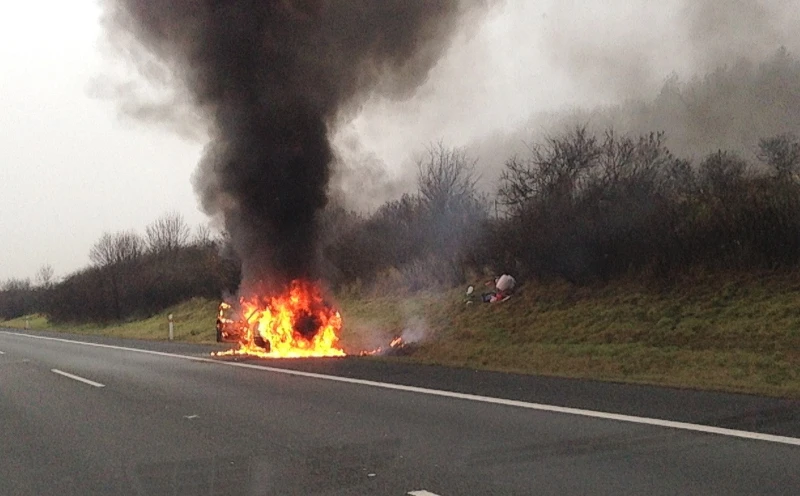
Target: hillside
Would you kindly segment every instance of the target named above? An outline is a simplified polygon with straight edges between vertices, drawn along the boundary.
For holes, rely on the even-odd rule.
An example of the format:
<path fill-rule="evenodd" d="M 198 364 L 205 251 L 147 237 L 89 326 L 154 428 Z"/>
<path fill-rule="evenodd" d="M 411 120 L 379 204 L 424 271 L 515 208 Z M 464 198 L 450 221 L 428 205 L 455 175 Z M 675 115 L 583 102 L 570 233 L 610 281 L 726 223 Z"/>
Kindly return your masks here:
<path fill-rule="evenodd" d="M 119 337 L 137 339 L 166 340 L 168 336 L 168 315 L 172 312 L 174 321 L 174 339 L 182 341 L 200 343 L 213 343 L 215 339 L 214 325 L 218 302 L 200 298 L 193 298 L 146 319 L 105 325 L 97 324 L 63 325 L 52 325 L 44 315 L 36 314 L 7 321 L 0 323 L 0 327 L 6 327 L 22 329 L 26 328 L 26 319 L 31 330 L 44 329 L 68 331 L 71 333 L 111 335 Z"/>
<path fill-rule="evenodd" d="M 696 276 L 691 279 L 655 286 L 631 281 L 590 288 L 561 283 L 523 285 L 516 296 L 503 304 L 466 303 L 462 290 L 434 294 L 420 293 L 398 297 L 341 297 L 339 301 L 345 324 L 342 341 L 349 353 L 384 345 L 394 336 L 402 334 L 409 341 L 419 340 L 407 357 L 386 358 L 506 371 L 756 393 L 800 398 L 800 273 L 764 273 L 725 276 Z M 174 313 L 177 339 L 195 342 L 213 342 L 216 302 L 196 298 L 149 319 L 107 327 L 93 326 L 68 327 L 71 332 L 100 333 L 147 339 L 167 339 L 166 313 Z M 32 329 L 48 325 L 42 318 L 30 320 Z M 24 327 L 24 318 L 0 325 Z"/>

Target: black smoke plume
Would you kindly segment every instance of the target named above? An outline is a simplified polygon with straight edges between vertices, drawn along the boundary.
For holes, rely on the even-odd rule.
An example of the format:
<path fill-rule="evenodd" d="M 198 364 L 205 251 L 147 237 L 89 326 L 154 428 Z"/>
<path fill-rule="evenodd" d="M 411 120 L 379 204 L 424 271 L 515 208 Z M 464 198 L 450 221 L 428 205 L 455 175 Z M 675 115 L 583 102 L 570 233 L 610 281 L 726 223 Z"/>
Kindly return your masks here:
<path fill-rule="evenodd" d="M 360 104 L 375 93 L 392 97 L 409 97 L 441 56 L 467 8 L 457 0 L 417 1 L 397 0 L 107 0 L 106 23 L 117 43 L 136 45 L 124 51 L 130 54 L 148 54 L 156 64 L 135 60 L 144 76 L 178 83 L 178 91 L 208 127 L 209 142 L 194 179 L 205 212 L 222 219 L 242 264 L 246 282 L 314 277 L 316 253 L 316 214 L 326 205 L 333 153 L 329 138 L 336 125 L 354 114 Z M 157 68 L 167 67 L 168 76 Z"/>

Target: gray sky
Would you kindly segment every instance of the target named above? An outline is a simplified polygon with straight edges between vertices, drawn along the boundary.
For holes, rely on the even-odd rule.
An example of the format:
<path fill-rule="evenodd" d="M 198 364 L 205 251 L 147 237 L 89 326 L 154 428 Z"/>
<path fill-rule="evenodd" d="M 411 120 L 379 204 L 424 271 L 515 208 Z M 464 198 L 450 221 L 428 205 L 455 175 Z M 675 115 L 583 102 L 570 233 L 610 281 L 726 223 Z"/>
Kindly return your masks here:
<path fill-rule="evenodd" d="M 650 97 L 673 69 L 684 78 L 719 60 L 719 53 L 770 51 L 792 39 L 787 33 L 796 32 L 798 1 L 761 2 L 770 6 L 763 29 L 748 16 L 749 0 L 671 0 L 630 2 L 626 0 L 508 0 L 480 25 L 465 29 L 416 95 L 404 103 L 372 98 L 353 122 L 341 129 L 335 143 L 359 142 L 358 150 L 389 169 L 389 178 L 403 175 L 411 159 L 430 141 L 441 139 L 453 146 L 467 145 L 488 134 L 515 130 L 535 112 L 616 102 L 627 98 Z M 51 264 L 60 277 L 88 264 L 88 250 L 104 231 L 131 229 L 142 232 L 147 224 L 166 211 L 178 211 L 193 225 L 208 222 L 197 206 L 190 179 L 202 149 L 201 141 L 186 141 L 164 127 L 147 126 L 119 116 L 113 102 L 90 97 L 92 82 L 112 71 L 99 22 L 101 12 L 96 0 L 30 0 L 5 6 L 0 21 L 0 193 L 0 230 L 0 281 L 12 277 L 32 277 L 42 264 Z M 719 6 L 735 5 L 745 14 L 722 19 L 739 38 L 698 39 L 696 22 L 687 22 L 687 17 L 719 18 Z M 704 5 L 708 12 L 687 11 L 686 5 Z M 722 28 L 713 24 L 704 30 L 714 32 Z"/>
<path fill-rule="evenodd" d="M 0 17 L 0 95 L 0 228 L 3 232 L 0 247 L 0 280 L 12 277 L 33 277 L 39 266 L 49 263 L 62 276 L 87 264 L 89 248 L 104 231 L 132 229 L 142 232 L 145 225 L 166 211 L 177 210 L 192 224 L 205 222 L 205 216 L 198 211 L 189 178 L 201 151 L 201 144 L 184 142 L 160 129 L 151 129 L 118 119 L 112 104 L 88 97 L 90 83 L 104 68 L 98 44 L 101 34 L 99 22 L 100 8 L 93 0 L 32 0 L 27 2 L 11 2 Z"/>

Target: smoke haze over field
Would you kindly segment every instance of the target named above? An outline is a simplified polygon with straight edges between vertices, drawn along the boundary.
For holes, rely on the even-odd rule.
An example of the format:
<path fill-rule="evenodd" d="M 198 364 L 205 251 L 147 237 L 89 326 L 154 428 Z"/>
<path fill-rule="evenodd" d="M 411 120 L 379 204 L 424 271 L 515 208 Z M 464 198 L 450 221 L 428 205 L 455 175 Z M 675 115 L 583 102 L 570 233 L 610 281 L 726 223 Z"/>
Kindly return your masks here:
<path fill-rule="evenodd" d="M 361 102 L 373 93 L 399 99 L 411 95 L 445 50 L 466 8 L 456 0 L 434 2 L 380 1 L 367 0 L 339 2 L 325 0 L 204 2 L 113 0 L 108 3 L 108 24 L 117 45 L 127 50 L 146 79 L 173 92 L 163 105 L 132 107 L 125 101 L 128 113 L 145 120 L 172 118 L 174 114 L 161 108 L 191 106 L 207 127 L 209 142 L 194 179 L 205 212 L 221 219 L 243 264 L 244 279 L 254 282 L 269 278 L 281 280 L 313 276 L 316 242 L 315 216 L 326 204 L 334 154 L 328 138 L 339 122 L 353 116 Z"/>
<path fill-rule="evenodd" d="M 492 12 L 488 20 L 455 43 L 415 98 L 402 104 L 373 98 L 353 125 L 356 133 L 363 138 L 363 146 L 387 164 L 392 176 L 412 189 L 415 154 L 431 141 L 441 139 L 453 146 L 465 146 L 479 159 L 484 185 L 492 191 L 502 162 L 515 153 L 527 153 L 526 145 L 546 134 L 560 131 L 579 121 L 599 130 L 610 125 L 622 132 L 667 131 L 667 143 L 676 153 L 697 158 L 722 146 L 750 152 L 757 137 L 799 128 L 791 111 L 800 101 L 796 80 L 790 74 L 767 85 L 759 64 L 772 58 L 782 45 L 795 57 L 800 53 L 800 1 L 699 0 L 666 0 L 658 3 L 613 1 L 597 2 L 543 0 L 538 2 L 507 2 Z M 716 80 L 701 88 L 705 75 L 727 65 L 727 87 Z M 670 99 L 665 95 L 654 105 L 668 79 L 681 98 Z M 774 100 L 765 106 L 765 92 L 771 92 Z M 783 86 L 783 93 L 773 92 Z"/>
<path fill-rule="evenodd" d="M 574 78 L 602 88 L 609 96 L 603 106 L 532 117 L 528 126 L 535 124 L 551 129 L 584 122 L 599 130 L 611 127 L 626 133 L 666 131 L 669 147 L 678 154 L 697 159 L 720 148 L 733 150 L 751 157 L 759 138 L 800 130 L 800 75 L 797 56 L 800 45 L 800 20 L 795 13 L 800 9 L 800 1 L 703 0 L 680 3 L 664 21 L 666 26 L 648 36 L 644 32 L 603 43 L 586 36 L 563 37 L 550 46 L 556 54 L 560 45 L 567 47 L 565 65 L 574 74 Z M 635 17 L 646 18 L 647 12 L 641 11 Z M 647 22 L 639 29 L 648 30 Z"/>
<path fill-rule="evenodd" d="M 792 13 L 800 10 L 800 0 L 769 1 L 727 0 L 667 0 L 657 3 L 555 1 L 521 2 L 507 0 L 470 17 L 451 4 L 452 15 L 440 18 L 438 38 L 430 40 L 417 74 L 389 89 L 383 84 L 380 91 L 362 91 L 381 78 L 359 83 L 358 97 L 343 95 L 336 126 L 329 126 L 332 159 L 338 163 L 332 172 L 332 192 L 346 204 L 359 209 L 372 209 L 414 187 L 415 160 L 428 144 L 441 139 L 451 146 L 465 146 L 479 158 L 484 186 L 492 190 L 499 168 L 510 155 L 525 152 L 526 143 L 579 122 L 598 129 L 611 126 L 622 132 L 667 131 L 668 143 L 676 153 L 695 157 L 722 146 L 750 152 L 756 136 L 797 127 L 788 115 L 775 115 L 775 108 L 793 106 L 786 100 L 769 107 L 762 105 L 757 67 L 784 46 L 793 54 L 800 50 L 800 22 Z M 185 95 L 174 93 L 145 105 L 132 105 L 142 93 L 127 85 L 128 92 L 119 96 L 122 110 L 140 119 L 172 118 L 183 127 L 192 122 Z M 720 68 L 737 66 L 740 71 L 729 74 L 729 82 L 741 94 L 737 101 L 707 85 L 701 99 L 681 94 L 670 102 L 662 90 L 686 90 L 687 85 Z M 129 42 L 121 42 L 158 89 L 170 88 L 172 73 L 163 66 L 165 57 L 156 60 Z M 749 118 L 755 114 L 759 122 L 754 126 Z"/>

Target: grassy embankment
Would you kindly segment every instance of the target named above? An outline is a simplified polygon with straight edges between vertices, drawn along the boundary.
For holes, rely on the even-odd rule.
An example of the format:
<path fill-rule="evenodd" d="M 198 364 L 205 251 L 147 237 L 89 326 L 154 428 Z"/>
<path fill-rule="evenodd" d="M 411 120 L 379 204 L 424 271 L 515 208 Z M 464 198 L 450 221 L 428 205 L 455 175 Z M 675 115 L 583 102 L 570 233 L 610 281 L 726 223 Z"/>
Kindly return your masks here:
<path fill-rule="evenodd" d="M 35 330 L 40 329 L 57 330 L 79 334 L 98 334 L 128 338 L 141 339 L 166 340 L 168 336 L 168 322 L 167 315 L 173 312 L 174 326 L 174 338 L 179 341 L 199 343 L 215 343 L 214 324 L 219 302 L 196 298 L 175 306 L 163 312 L 146 319 L 107 325 L 93 324 L 67 325 L 54 325 L 48 322 L 46 317 L 38 314 L 6 321 L 0 323 L 0 327 L 7 327 L 25 329 L 28 319 L 28 328 Z"/>
<path fill-rule="evenodd" d="M 346 327 L 342 340 L 353 349 L 370 348 L 407 329 L 424 330 L 427 338 L 411 356 L 398 359 L 496 370 L 733 391 L 800 397 L 800 273 L 711 277 L 695 277 L 691 281 L 656 287 L 633 282 L 620 282 L 601 287 L 579 288 L 565 283 L 523 286 L 517 296 L 502 304 L 465 304 L 462 291 L 394 297 L 344 298 L 339 299 Z M 193 300 L 147 320 L 103 328 L 96 326 L 68 327 L 72 332 L 103 333 L 135 338 L 162 339 L 166 338 L 166 313 L 175 313 L 176 339 L 198 342 L 213 342 L 213 326 L 216 302 Z M 31 320 L 31 328 L 47 326 L 41 318 Z M 0 324 L 24 326 L 24 319 Z"/>

